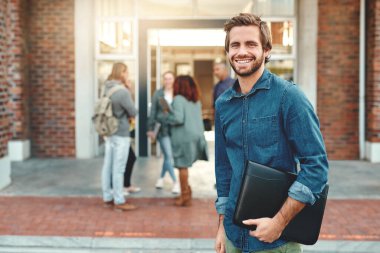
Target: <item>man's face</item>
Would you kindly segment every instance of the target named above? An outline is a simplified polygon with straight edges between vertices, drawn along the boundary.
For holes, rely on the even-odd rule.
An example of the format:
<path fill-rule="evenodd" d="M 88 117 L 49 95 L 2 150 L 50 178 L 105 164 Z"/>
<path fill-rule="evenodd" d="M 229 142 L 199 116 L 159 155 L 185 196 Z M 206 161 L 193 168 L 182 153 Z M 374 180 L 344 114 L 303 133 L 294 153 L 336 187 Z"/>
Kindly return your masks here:
<path fill-rule="evenodd" d="M 262 45 L 260 39 L 260 32 L 258 27 L 254 26 L 241 26 L 232 28 L 229 35 L 230 39 L 228 57 L 232 67 L 238 76 L 249 76 L 255 73 L 264 63 L 265 58 L 269 53 L 269 51 L 263 51 Z"/>
<path fill-rule="evenodd" d="M 213 68 L 213 74 L 220 80 L 222 80 L 224 76 L 225 67 L 221 64 L 215 64 Z"/>

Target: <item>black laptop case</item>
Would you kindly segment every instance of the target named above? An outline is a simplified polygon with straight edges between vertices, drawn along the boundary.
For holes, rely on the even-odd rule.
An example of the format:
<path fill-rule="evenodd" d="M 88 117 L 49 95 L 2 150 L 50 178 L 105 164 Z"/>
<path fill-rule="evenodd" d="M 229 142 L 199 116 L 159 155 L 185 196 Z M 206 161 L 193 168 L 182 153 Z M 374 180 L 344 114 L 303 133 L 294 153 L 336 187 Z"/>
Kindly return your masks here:
<path fill-rule="evenodd" d="M 249 161 L 246 166 L 234 215 L 234 223 L 238 226 L 252 230 L 256 230 L 256 226 L 246 225 L 242 223 L 243 220 L 267 217 L 273 218 L 280 209 L 288 196 L 288 190 L 297 177 L 297 175 L 281 171 L 256 163 Z M 306 206 L 287 226 L 282 233 L 281 238 L 286 240 L 308 245 L 316 244 L 319 235 L 326 203 L 328 191 L 328 185 L 326 185 L 319 198 L 312 206 Z"/>

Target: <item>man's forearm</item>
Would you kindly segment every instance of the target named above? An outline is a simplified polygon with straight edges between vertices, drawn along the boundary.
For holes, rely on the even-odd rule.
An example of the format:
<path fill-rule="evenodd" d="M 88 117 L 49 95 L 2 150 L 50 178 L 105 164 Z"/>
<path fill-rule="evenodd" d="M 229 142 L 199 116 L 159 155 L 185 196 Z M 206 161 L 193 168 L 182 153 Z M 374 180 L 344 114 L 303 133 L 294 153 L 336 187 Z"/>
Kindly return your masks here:
<path fill-rule="evenodd" d="M 288 197 L 279 212 L 275 215 L 273 219 L 280 223 L 283 227 L 284 229 L 292 219 L 305 207 L 305 204 L 292 198 Z"/>

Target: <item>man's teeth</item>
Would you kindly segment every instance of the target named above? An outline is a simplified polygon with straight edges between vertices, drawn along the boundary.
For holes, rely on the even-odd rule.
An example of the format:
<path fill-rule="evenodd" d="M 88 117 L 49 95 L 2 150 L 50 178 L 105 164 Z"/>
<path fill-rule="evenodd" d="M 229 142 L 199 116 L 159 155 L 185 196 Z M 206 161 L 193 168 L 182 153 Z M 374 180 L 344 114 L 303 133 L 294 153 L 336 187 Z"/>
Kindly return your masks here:
<path fill-rule="evenodd" d="M 238 64 L 239 63 L 248 63 L 251 61 L 249 60 L 236 60 Z"/>

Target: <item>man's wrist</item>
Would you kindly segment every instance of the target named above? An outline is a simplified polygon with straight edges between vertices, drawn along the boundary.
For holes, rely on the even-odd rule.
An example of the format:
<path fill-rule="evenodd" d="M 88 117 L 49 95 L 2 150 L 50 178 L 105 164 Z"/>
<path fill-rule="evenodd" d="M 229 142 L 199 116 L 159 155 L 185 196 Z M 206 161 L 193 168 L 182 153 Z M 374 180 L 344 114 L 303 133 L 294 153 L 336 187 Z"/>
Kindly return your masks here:
<path fill-rule="evenodd" d="M 287 221 L 280 210 L 273 218 L 273 221 L 279 226 L 281 230 L 284 230 L 286 226 L 288 223 Z"/>
<path fill-rule="evenodd" d="M 224 215 L 223 214 L 219 214 L 218 224 L 218 228 L 221 226 L 219 225 L 223 225 Z"/>

